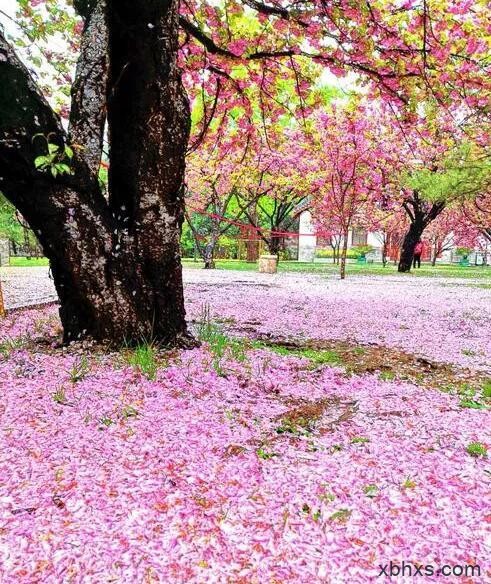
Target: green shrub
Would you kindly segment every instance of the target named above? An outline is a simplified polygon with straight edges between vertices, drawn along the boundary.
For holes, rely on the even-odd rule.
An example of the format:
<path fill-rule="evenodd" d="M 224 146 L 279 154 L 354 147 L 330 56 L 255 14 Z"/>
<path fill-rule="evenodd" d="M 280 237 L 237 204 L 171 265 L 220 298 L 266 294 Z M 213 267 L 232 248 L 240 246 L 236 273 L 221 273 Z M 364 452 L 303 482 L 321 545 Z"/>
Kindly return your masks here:
<path fill-rule="evenodd" d="M 351 248 L 352 253 L 354 253 L 356 258 L 363 257 L 367 256 L 365 255 L 375 250 L 374 249 L 373 246 L 369 245 L 359 245 Z"/>
<path fill-rule="evenodd" d="M 471 253 L 472 249 L 467 247 L 458 247 L 456 250 L 456 252 L 458 256 L 462 256 L 463 258 L 467 258 L 470 253 Z"/>
<path fill-rule="evenodd" d="M 331 249 L 318 249 L 316 252 L 316 257 L 324 259 L 329 258 L 333 258 L 335 252 Z M 347 252 L 347 256 L 345 256 L 349 259 L 357 259 L 358 255 L 353 249 L 348 249 Z"/>

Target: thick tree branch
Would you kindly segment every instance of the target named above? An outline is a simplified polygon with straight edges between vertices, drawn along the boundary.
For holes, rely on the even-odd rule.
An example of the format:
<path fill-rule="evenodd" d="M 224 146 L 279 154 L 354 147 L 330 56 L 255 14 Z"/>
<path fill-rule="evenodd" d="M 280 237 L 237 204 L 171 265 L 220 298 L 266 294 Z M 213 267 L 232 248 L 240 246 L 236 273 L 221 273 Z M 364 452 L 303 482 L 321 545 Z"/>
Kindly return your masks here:
<path fill-rule="evenodd" d="M 60 314 L 64 326 L 65 340 L 74 340 L 82 332 L 97 338 L 120 337 L 130 331 L 125 323 L 125 331 L 117 330 L 121 323 L 107 321 L 106 313 L 110 304 L 115 304 L 126 319 L 135 319 L 135 301 L 120 285 L 118 272 L 128 263 L 128 258 L 112 252 L 118 239 L 114 232 L 115 225 L 106 202 L 92 178 L 84 160 L 75 153 L 73 159 L 65 161 L 70 171 L 55 177 L 49 170 L 36 170 L 35 157 L 46 155 L 48 144 L 56 144 L 62 154 L 66 138 L 60 121 L 40 92 L 25 66 L 20 61 L 11 47 L 0 32 L 0 169 L 0 189 L 21 213 L 37 236 L 50 263 L 61 305 Z M 142 326 L 135 321 L 136 332 Z"/>
<path fill-rule="evenodd" d="M 179 16 L 179 25 L 189 34 L 197 40 L 209 53 L 218 55 L 233 59 L 259 60 L 269 58 L 279 58 L 295 56 L 296 52 L 292 49 L 289 49 L 277 51 L 259 51 L 253 52 L 245 56 L 236 55 L 230 51 L 216 44 L 213 39 L 204 33 L 199 27 L 192 23 L 182 16 Z"/>
<path fill-rule="evenodd" d="M 72 87 L 72 102 L 70 115 L 69 138 L 71 144 L 80 146 L 80 155 L 85 161 L 93 177 L 96 181 L 102 154 L 106 113 L 107 55 L 108 34 L 105 20 L 106 0 L 100 0 L 92 3 L 92 10 L 86 12 L 86 18 L 74 83 Z"/>

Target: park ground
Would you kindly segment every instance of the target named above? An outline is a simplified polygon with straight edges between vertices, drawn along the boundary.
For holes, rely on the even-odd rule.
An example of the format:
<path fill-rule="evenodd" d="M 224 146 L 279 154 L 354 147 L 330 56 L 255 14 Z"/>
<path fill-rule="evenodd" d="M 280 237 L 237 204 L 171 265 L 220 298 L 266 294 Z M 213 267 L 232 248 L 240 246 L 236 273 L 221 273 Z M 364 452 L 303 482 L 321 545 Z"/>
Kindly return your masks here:
<path fill-rule="evenodd" d="M 59 346 L 60 327 L 55 305 L 10 311 L 0 324 L 0 567 L 2 584 L 39 582 L 354 583 L 386 581 L 378 566 L 392 563 L 431 566 L 436 575 L 410 581 L 443 581 L 435 572 L 446 564 L 468 578 L 445 578 L 446 582 L 490 582 L 491 327 L 491 276 L 486 268 L 424 268 L 416 275 L 399 275 L 391 268 L 353 266 L 347 281 L 340 281 L 331 266 L 269 275 L 254 272 L 245 264 L 234 264 L 235 270 L 184 270 L 188 319 L 202 347 L 187 351 L 165 351 L 148 344 L 116 352 L 109 348 L 75 344 L 69 348 Z M 46 267 L 1 269 L 7 307 L 55 298 Z"/>

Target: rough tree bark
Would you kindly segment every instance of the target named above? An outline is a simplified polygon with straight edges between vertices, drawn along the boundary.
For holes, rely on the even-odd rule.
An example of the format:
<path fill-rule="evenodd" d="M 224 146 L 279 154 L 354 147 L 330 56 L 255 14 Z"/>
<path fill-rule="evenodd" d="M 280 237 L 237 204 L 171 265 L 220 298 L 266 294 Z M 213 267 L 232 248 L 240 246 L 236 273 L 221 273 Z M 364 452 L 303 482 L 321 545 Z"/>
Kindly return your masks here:
<path fill-rule="evenodd" d="M 403 206 L 410 220 L 410 226 L 403 240 L 398 267 L 398 272 L 410 272 L 414 255 L 414 250 L 418 241 L 420 240 L 424 231 L 429 224 L 438 217 L 445 207 L 445 202 L 428 203 L 420 198 L 419 194 L 415 191 L 410 199 L 408 199 L 404 202 Z"/>
<path fill-rule="evenodd" d="M 439 244 L 438 240 L 437 240 L 433 242 L 432 248 L 431 259 L 431 263 L 432 267 L 435 267 L 436 265 L 437 258 L 439 254 Z"/>
<path fill-rule="evenodd" d="M 246 245 L 246 259 L 247 263 L 256 263 L 259 258 L 259 241 L 257 238 L 257 232 L 251 230 L 251 238 L 247 240 Z M 251 207 L 250 215 L 255 225 L 258 219 L 257 216 L 257 210 L 255 202 Z"/>
<path fill-rule="evenodd" d="M 280 227 L 276 227 L 271 235 L 268 239 L 267 246 L 269 251 L 271 255 L 275 255 L 279 257 L 279 255 L 283 245 L 283 238 L 280 236 L 274 235 L 274 231 L 280 231 Z"/>
<path fill-rule="evenodd" d="M 108 0 L 106 12 L 102 1 L 79 0 L 76 4 L 86 19 L 84 38 L 73 91 L 74 106 L 70 128 L 71 136 L 81 147 L 69 162 L 72 173 L 53 177 L 49 170 L 35 170 L 34 159 L 46 153 L 47 141 L 58 145 L 61 153 L 68 141 L 59 119 L 51 109 L 28 72 L 0 33 L 0 189 L 22 214 L 38 237 L 49 260 L 60 301 L 60 313 L 66 342 L 87 337 L 119 343 L 134 343 L 151 338 L 168 344 L 186 344 L 190 342 L 185 323 L 179 241 L 183 212 L 182 191 L 185 153 L 189 129 L 189 110 L 176 62 L 178 35 L 177 0 L 149 0 L 142 5 L 126 0 Z M 106 109 L 110 136 L 110 160 L 109 201 L 104 197 L 96 180 Z M 109 56 L 107 96 L 105 78 L 105 55 Z M 110 33 L 106 38 L 103 13 Z"/>
<path fill-rule="evenodd" d="M 86 163 L 93 178 L 97 180 L 103 146 L 104 130 L 106 119 L 106 94 L 108 59 L 108 33 L 106 23 L 106 0 L 93 1 L 79 0 L 74 3 L 79 12 L 84 18 L 84 28 L 74 82 L 71 91 L 71 104 L 69 130 L 69 144 L 80 146 L 79 154 Z"/>

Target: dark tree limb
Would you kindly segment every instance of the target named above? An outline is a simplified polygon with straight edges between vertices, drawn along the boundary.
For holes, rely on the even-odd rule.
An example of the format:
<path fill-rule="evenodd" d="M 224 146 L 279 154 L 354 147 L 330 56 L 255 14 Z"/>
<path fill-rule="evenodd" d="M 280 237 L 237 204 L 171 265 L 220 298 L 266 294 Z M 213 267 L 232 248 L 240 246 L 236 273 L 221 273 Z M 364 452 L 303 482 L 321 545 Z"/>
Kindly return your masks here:
<path fill-rule="evenodd" d="M 425 230 L 431 222 L 435 220 L 443 211 L 446 205 L 445 201 L 439 201 L 432 203 L 428 203 L 422 199 L 417 191 L 414 191 L 411 197 L 404 201 L 403 207 L 410 220 L 410 226 L 402 242 L 401 253 L 398 268 L 398 272 L 408 272 L 410 271 L 414 255 L 414 250 L 418 242 L 421 238 Z"/>
<path fill-rule="evenodd" d="M 77 65 L 75 79 L 72 88 L 72 96 L 69 131 L 69 137 L 70 143 L 76 146 L 80 146 L 80 155 L 86 163 L 92 176 L 97 179 L 102 154 L 106 116 L 107 53 L 108 36 L 105 18 L 106 0 L 100 0 L 96 2 L 86 3 L 92 6 L 85 6 L 83 12 L 85 19 L 84 31 L 82 37 L 80 54 Z"/>

